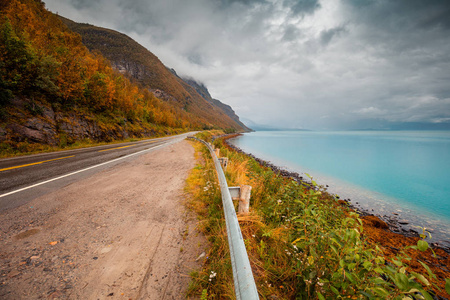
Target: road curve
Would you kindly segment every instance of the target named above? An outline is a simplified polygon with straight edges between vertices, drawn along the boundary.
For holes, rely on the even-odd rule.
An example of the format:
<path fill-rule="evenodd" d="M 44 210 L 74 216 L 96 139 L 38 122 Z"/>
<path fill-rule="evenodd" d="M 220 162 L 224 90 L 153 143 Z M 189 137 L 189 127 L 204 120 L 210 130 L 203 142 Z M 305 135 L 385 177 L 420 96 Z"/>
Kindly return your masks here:
<path fill-rule="evenodd" d="M 144 140 L 136 142 L 123 143 L 48 153 L 10 158 L 0 160 L 0 211 L 16 207 L 28 202 L 37 197 L 76 181 L 82 178 L 126 160 L 149 151 L 181 141 L 193 133 L 187 133 L 169 137 Z"/>

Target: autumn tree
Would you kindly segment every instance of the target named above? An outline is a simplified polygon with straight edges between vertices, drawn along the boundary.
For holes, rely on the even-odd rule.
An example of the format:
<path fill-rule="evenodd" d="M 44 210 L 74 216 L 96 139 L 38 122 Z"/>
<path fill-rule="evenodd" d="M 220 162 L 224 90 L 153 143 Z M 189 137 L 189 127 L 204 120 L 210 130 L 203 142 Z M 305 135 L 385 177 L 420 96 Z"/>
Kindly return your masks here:
<path fill-rule="evenodd" d="M 137 85 L 112 68 L 110 63 L 100 53 L 91 53 L 82 43 L 81 37 L 67 28 L 57 16 L 46 10 L 42 1 L 34 0 L 12 0 L 0 6 L 0 105 L 7 105 L 12 96 L 31 98 L 51 104 L 55 104 L 58 109 L 76 111 L 88 111 L 106 116 L 113 120 L 122 118 L 130 120 L 176 128 L 198 128 L 202 125 L 198 118 L 176 106 L 172 105 L 157 98 L 148 90 Z"/>

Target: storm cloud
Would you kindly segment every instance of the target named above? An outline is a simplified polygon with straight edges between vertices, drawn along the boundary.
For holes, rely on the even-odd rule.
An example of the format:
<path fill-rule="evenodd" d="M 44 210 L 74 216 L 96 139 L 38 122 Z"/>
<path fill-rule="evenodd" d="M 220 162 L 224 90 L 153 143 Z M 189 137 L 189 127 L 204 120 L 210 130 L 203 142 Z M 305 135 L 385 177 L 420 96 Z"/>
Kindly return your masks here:
<path fill-rule="evenodd" d="M 177 70 L 179 74 L 195 78 L 206 85 L 213 96 L 232 106 L 243 120 L 270 126 L 317 129 L 344 129 L 370 127 L 382 128 L 394 123 L 410 122 L 425 123 L 450 123 L 450 1 L 396 0 L 209 0 L 134 0 L 130 1 L 110 0 L 45 0 L 48 9 L 76 21 L 111 28 L 127 34 L 158 56 L 164 64 Z"/>

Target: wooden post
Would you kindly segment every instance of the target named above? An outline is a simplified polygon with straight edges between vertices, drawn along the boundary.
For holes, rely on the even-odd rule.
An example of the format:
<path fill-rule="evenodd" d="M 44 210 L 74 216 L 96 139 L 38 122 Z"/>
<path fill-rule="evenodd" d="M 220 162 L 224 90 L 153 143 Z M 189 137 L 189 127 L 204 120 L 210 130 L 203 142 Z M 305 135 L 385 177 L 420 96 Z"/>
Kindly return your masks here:
<path fill-rule="evenodd" d="M 228 163 L 228 158 L 226 157 L 222 157 L 220 158 L 219 159 L 219 160 L 221 164 L 224 171 L 226 170 Z"/>
<path fill-rule="evenodd" d="M 216 150 L 215 148 L 215 153 L 218 158 L 220 157 L 220 150 L 218 147 Z"/>
<path fill-rule="evenodd" d="M 249 213 L 250 200 L 251 192 L 252 187 L 249 185 L 241 185 L 240 188 L 240 195 L 239 202 L 238 213 L 241 214 L 245 215 Z"/>

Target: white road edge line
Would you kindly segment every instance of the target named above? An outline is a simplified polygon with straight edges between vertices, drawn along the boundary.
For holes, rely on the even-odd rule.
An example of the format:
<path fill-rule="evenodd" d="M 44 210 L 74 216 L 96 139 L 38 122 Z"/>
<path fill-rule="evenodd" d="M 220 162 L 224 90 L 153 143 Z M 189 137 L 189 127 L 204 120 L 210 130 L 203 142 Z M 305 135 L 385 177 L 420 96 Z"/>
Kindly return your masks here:
<path fill-rule="evenodd" d="M 48 180 L 29 186 L 13 191 L 0 195 L 0 198 L 13 194 L 32 188 L 48 183 L 54 181 L 67 177 L 86 171 L 94 168 L 98 167 L 124 159 L 138 154 L 159 148 L 163 146 L 167 146 L 172 144 L 179 140 L 177 139 L 171 143 L 167 143 L 160 145 L 147 149 L 137 152 L 121 157 L 105 162 L 83 169 L 70 173 L 61 176 Z"/>

